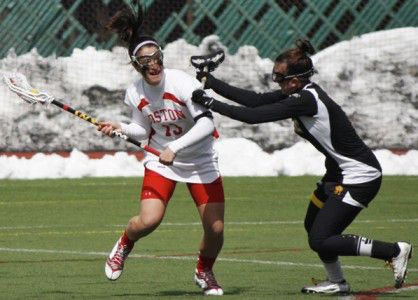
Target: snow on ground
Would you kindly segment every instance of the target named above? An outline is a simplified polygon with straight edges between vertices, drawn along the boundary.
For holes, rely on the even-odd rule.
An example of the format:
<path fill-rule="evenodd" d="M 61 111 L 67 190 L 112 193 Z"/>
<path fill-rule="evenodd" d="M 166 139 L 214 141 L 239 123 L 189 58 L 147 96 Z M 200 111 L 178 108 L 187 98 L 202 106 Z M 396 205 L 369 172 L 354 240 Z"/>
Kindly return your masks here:
<path fill-rule="evenodd" d="M 320 175 L 324 173 L 324 157 L 307 142 L 299 142 L 291 147 L 268 154 L 261 149 L 256 143 L 242 138 L 233 138 L 218 141 L 215 146 L 219 154 L 219 164 L 223 176 L 279 176 Z M 74 149 L 69 157 L 65 158 L 56 154 L 49 155 L 38 153 L 30 159 L 23 158 L 0 156 L 0 179 L 23 179 L 56 178 L 103 177 L 126 176 L 143 176 L 144 169 L 142 163 L 137 160 L 135 156 L 129 155 L 125 152 L 118 152 L 114 155 L 106 155 L 100 159 L 91 159 L 84 153 Z M 384 175 L 418 175 L 418 150 L 412 150 L 403 155 L 397 155 L 387 150 L 378 150 L 374 151 L 382 166 Z"/>

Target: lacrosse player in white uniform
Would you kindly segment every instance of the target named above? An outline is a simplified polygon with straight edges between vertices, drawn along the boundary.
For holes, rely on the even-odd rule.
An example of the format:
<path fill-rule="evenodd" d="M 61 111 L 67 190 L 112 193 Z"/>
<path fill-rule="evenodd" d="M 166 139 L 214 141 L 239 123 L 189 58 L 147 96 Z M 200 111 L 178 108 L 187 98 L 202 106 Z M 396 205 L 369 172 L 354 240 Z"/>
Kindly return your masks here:
<path fill-rule="evenodd" d="M 129 9 L 117 13 L 111 20 L 108 27 L 118 33 L 121 39 L 127 42 L 129 55 L 133 66 L 142 76 L 126 90 L 125 102 L 132 110 L 132 120 L 130 124 L 111 122 L 101 122 L 99 128 L 102 133 L 112 136 L 115 130 L 139 140 L 148 139 L 150 146 L 162 152 L 159 157 L 147 152 L 144 159 L 145 171 L 141 194 L 140 213 L 129 220 L 126 230 L 116 243 L 105 264 L 105 272 L 108 279 L 115 280 L 121 275 L 125 261 L 137 241 L 154 231 L 162 221 L 169 201 L 178 181 L 186 183 L 200 215 L 204 231 L 194 276 L 195 282 L 203 291 L 205 295 L 222 295 L 223 291 L 214 276 L 212 268 L 223 244 L 224 212 L 224 194 L 222 181 L 218 167 L 217 155 L 213 148 L 215 129 L 211 114 L 206 108 L 191 101 L 192 92 L 203 85 L 196 79 L 179 70 L 167 69 L 163 68 L 163 54 L 157 42 L 153 37 L 145 35 L 141 32 L 142 10 L 136 14 Z"/>

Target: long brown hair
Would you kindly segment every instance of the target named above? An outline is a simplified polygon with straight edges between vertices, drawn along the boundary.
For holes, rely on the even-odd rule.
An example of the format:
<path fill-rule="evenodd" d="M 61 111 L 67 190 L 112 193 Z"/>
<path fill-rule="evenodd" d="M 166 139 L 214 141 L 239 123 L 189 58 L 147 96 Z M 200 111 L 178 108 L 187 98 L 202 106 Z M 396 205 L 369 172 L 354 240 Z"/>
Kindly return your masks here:
<path fill-rule="evenodd" d="M 133 53 L 137 45 L 145 41 L 151 41 L 157 43 L 155 39 L 151 36 L 143 32 L 142 25 L 145 19 L 145 15 L 141 5 L 138 4 L 138 8 L 136 12 L 133 8 L 127 8 L 123 10 L 117 12 L 110 20 L 106 27 L 110 30 L 115 31 L 118 35 L 121 40 L 127 44 L 128 50 L 130 57 L 136 53 Z"/>

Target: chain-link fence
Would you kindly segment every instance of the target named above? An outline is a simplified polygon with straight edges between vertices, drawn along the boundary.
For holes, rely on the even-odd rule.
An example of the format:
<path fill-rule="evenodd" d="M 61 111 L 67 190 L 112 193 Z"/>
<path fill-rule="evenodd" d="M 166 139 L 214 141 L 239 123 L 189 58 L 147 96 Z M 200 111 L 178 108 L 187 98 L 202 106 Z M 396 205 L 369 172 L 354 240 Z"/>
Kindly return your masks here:
<path fill-rule="evenodd" d="M 212 34 L 217 35 L 233 54 L 241 45 L 254 45 L 260 52 L 261 56 L 273 58 L 280 50 L 292 44 L 296 36 L 304 36 L 310 39 L 317 49 L 322 49 L 335 43 L 364 33 L 400 27 L 418 26 L 418 2 L 414 0 L 294 0 L 146 0 L 139 1 L 130 0 L 2 0 L 0 4 L 0 17 L 2 41 L 0 48 L 0 57 L 5 56 L 10 48 L 14 48 L 17 54 L 22 54 L 36 47 L 41 55 L 46 56 L 54 53 L 59 56 L 70 55 L 73 48 L 84 48 L 90 45 L 100 49 L 109 49 L 117 43 L 116 37 L 105 29 L 106 22 L 116 11 L 131 6 L 136 7 L 139 2 L 146 10 L 148 16 L 144 25 L 144 30 L 155 36 L 162 45 L 181 38 L 192 44 L 199 44 L 204 37 Z"/>

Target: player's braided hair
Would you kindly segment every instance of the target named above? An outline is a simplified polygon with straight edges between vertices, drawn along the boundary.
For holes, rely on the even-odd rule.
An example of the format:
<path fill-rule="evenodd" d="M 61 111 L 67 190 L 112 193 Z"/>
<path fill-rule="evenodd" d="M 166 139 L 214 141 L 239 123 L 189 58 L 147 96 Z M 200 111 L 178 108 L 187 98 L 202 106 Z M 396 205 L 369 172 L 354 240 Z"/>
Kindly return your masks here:
<path fill-rule="evenodd" d="M 307 74 L 303 76 L 297 76 L 303 78 L 308 78 L 313 75 L 314 71 L 313 64 L 311 58 L 308 56 L 315 53 L 315 50 L 309 40 L 305 39 L 298 39 L 296 42 L 296 47 L 289 49 L 278 55 L 274 62 L 279 63 L 286 63 L 288 68 L 288 75 Z M 312 70 L 312 72 L 308 71 Z"/>

